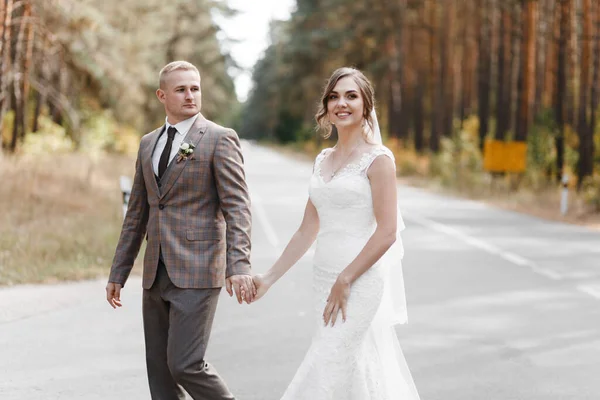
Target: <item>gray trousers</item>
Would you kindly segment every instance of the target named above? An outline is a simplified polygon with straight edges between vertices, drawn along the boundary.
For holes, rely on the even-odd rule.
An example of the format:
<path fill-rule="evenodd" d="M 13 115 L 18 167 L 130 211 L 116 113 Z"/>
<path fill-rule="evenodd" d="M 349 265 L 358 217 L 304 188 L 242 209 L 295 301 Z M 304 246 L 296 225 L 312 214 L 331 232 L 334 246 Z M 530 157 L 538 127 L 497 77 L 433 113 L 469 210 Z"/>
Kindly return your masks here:
<path fill-rule="evenodd" d="M 151 288 L 143 291 L 143 315 L 146 351 L 146 360 L 149 384 L 152 400 L 184 400 L 185 396 L 181 386 L 195 400 L 234 400 L 233 396 L 215 369 L 204 360 L 206 350 L 218 301 L 220 288 L 206 289 L 182 289 L 173 285 L 162 262 L 160 262 L 155 282 Z"/>

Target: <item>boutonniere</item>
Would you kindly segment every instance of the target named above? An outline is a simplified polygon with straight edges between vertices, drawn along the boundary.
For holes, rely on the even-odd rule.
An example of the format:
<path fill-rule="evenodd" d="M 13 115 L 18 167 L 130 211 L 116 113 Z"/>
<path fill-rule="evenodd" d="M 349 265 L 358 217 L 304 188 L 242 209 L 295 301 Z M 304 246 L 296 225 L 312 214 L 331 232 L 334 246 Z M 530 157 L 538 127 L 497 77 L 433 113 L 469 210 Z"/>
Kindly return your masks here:
<path fill-rule="evenodd" d="M 180 146 L 177 155 L 177 163 L 181 162 L 183 160 L 187 160 L 188 158 L 192 159 L 195 146 L 192 144 L 183 142 Z"/>

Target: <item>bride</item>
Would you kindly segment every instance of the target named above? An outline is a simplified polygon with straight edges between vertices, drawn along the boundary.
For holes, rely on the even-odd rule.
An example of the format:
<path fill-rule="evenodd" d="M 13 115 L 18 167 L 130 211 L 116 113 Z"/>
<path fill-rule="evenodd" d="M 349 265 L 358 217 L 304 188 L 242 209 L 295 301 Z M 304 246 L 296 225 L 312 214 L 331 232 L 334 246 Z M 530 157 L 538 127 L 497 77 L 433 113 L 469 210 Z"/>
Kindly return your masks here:
<path fill-rule="evenodd" d="M 316 118 L 318 125 L 330 134 L 333 128 L 337 130 L 338 141 L 334 147 L 322 151 L 316 158 L 309 186 L 309 197 L 301 224 L 279 258 L 265 274 L 253 276 L 258 299 L 302 257 L 315 240 L 313 295 L 318 323 L 308 352 L 281 400 L 418 400 L 419 397 L 401 351 L 394 329 L 394 324 L 406 322 L 406 307 L 401 267 L 403 251 L 399 233 L 404 227 L 397 205 L 395 164 L 392 152 L 383 146 L 374 108 L 374 92 L 371 84 L 360 71 L 352 68 L 339 68 L 329 79 Z"/>

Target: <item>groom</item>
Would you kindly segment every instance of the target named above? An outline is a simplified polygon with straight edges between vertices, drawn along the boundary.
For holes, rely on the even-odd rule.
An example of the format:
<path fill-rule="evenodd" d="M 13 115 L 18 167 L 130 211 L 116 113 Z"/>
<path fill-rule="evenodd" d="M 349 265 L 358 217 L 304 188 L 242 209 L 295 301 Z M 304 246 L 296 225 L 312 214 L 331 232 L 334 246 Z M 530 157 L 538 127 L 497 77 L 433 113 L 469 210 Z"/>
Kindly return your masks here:
<path fill-rule="evenodd" d="M 166 112 L 166 125 L 142 137 L 137 158 L 134 180 L 128 207 L 106 289 L 108 301 L 113 308 L 121 307 L 120 292 L 128 277 L 143 240 L 147 240 L 143 276 L 143 314 L 147 369 L 151 395 L 154 400 L 185 399 L 182 386 L 195 400 L 235 399 L 216 371 L 204 359 L 220 291 L 224 283 L 230 296 L 235 292 L 239 303 L 252 301 L 255 295 L 250 272 L 250 234 L 251 224 L 250 203 L 239 140 L 235 132 L 207 120 L 200 114 L 201 102 L 200 75 L 196 67 L 184 60 L 167 64 L 159 74 L 160 86 L 156 93 Z"/>

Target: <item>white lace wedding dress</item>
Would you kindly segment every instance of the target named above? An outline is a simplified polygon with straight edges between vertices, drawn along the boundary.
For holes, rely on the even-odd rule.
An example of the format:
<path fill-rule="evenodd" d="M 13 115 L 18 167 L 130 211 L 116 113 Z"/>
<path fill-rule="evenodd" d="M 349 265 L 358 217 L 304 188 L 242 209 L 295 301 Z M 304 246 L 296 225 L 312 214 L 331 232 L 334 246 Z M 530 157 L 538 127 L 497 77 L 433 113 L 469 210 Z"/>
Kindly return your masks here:
<path fill-rule="evenodd" d="M 313 284 L 316 330 L 309 349 L 295 376 L 281 400 L 418 400 L 418 395 L 398 343 L 393 326 L 377 317 L 384 294 L 384 287 L 389 276 L 385 267 L 385 256 L 352 284 L 347 307 L 347 321 L 342 323 L 340 314 L 334 327 L 324 325 L 322 316 L 330 290 L 338 275 L 360 252 L 374 231 L 376 225 L 367 170 L 376 157 L 384 155 L 394 159 L 391 151 L 380 144 L 364 154 L 358 162 L 347 165 L 331 181 L 326 181 L 321 173 L 321 164 L 330 150 L 326 149 L 317 156 L 309 188 L 309 195 L 318 212 L 320 224 L 314 260 L 314 279 Z"/>

